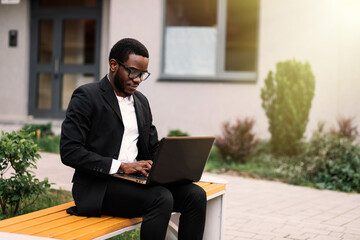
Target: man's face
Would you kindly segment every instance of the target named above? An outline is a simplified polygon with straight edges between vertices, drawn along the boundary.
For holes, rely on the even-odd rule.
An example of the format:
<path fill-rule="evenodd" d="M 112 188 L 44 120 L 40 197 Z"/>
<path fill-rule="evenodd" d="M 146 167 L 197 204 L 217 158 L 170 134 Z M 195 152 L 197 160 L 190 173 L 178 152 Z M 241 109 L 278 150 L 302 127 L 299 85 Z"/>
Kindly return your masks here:
<path fill-rule="evenodd" d="M 122 97 L 124 97 L 132 95 L 135 91 L 141 82 L 141 81 L 140 77 L 135 78 L 133 79 L 129 78 L 129 71 L 124 67 L 119 64 L 118 63 L 118 67 L 114 75 L 113 80 L 113 85 L 115 88 L 115 92 Z M 130 54 L 128 60 L 122 63 L 128 68 L 133 68 L 137 69 L 141 71 L 147 71 L 148 65 L 148 58 L 143 57 L 143 56 L 132 54 Z"/>

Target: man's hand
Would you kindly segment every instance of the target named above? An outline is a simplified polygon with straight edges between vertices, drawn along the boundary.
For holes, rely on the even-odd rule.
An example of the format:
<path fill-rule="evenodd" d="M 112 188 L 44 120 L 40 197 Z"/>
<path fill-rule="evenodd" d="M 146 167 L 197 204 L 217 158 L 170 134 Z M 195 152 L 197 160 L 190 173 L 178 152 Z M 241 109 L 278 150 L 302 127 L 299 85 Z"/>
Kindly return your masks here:
<path fill-rule="evenodd" d="M 143 161 L 139 161 L 131 163 L 121 163 L 121 165 L 118 171 L 127 174 L 133 174 L 139 172 L 143 174 L 143 175 L 147 177 L 148 175 L 148 173 L 151 169 L 153 162 L 150 160 L 141 160 Z"/>

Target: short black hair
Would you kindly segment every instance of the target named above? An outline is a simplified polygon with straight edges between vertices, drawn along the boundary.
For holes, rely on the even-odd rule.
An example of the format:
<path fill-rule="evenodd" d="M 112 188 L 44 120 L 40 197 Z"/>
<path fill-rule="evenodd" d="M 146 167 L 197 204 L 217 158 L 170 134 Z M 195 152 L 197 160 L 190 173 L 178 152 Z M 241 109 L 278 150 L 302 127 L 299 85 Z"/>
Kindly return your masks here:
<path fill-rule="evenodd" d="M 135 39 L 129 38 L 125 38 L 120 40 L 119 40 L 112 48 L 109 55 L 109 60 L 114 58 L 122 62 L 123 62 L 127 61 L 130 54 L 134 54 L 149 58 L 149 54 L 147 49 L 142 43 Z"/>

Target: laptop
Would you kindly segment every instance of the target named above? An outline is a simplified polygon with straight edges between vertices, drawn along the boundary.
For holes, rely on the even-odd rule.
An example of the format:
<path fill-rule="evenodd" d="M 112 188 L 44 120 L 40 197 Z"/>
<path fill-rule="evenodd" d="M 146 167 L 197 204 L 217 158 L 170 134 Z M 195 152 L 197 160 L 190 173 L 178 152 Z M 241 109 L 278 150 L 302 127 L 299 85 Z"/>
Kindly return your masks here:
<path fill-rule="evenodd" d="M 153 161 L 152 169 L 149 173 L 148 177 L 146 177 L 141 174 L 130 174 L 118 173 L 112 174 L 112 176 L 128 180 L 142 184 L 149 184 L 153 183 L 162 184 L 167 184 L 188 181 L 195 182 L 199 181 L 201 177 L 215 139 L 215 137 L 165 137 L 160 140 L 158 151 Z"/>

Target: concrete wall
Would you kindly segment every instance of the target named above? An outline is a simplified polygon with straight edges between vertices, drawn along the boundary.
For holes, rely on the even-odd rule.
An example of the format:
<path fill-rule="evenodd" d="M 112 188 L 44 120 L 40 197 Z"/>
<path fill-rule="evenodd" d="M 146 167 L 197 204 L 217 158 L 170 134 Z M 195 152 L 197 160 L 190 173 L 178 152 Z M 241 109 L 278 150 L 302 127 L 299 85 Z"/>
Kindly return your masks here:
<path fill-rule="evenodd" d="M 29 47 L 30 43 L 29 34 L 30 21 L 29 14 L 29 6 L 28 1 L 22 0 L 20 4 L 10 5 L 6 5 L 0 4 L 0 72 L 1 76 L 0 81 L 0 119 L 2 120 L 9 121 L 25 119 L 27 114 L 28 90 L 29 62 Z M 18 47 L 8 47 L 9 30 L 18 30 Z"/>
<path fill-rule="evenodd" d="M 152 74 L 150 80 L 141 84 L 139 90 L 147 95 L 151 103 L 155 122 L 161 135 L 165 135 L 170 129 L 180 129 L 194 135 L 220 134 L 222 122 L 247 117 L 252 117 L 256 119 L 255 131 L 262 137 L 269 137 L 267 119 L 261 106 L 260 91 L 264 84 L 264 80 L 269 70 L 274 70 L 277 62 L 294 58 L 301 61 L 309 61 L 316 78 L 316 90 L 310 114 L 307 135 L 315 130 L 319 121 L 326 121 L 329 126 L 335 126 L 337 117 L 357 116 L 356 121 L 360 127 L 359 95 L 357 90 L 360 86 L 359 75 L 359 39 L 360 30 L 359 23 L 359 1 L 353 0 L 316 0 L 262 0 L 260 12 L 258 81 L 254 84 L 241 83 L 157 82 L 160 72 L 162 41 L 163 8 L 161 0 L 143 1 L 145 0 L 121 1 L 112 0 L 110 6 L 110 23 L 109 46 L 124 37 L 133 37 L 138 39 L 146 45 L 150 52 L 150 63 L 149 70 Z"/>
<path fill-rule="evenodd" d="M 338 76 L 338 113 L 338 117 L 354 117 L 357 124 L 360 128 L 360 1 L 356 0 L 342 0 L 339 10 L 339 20 L 340 24 L 339 29 L 339 54 L 338 65 L 339 69 Z"/>

